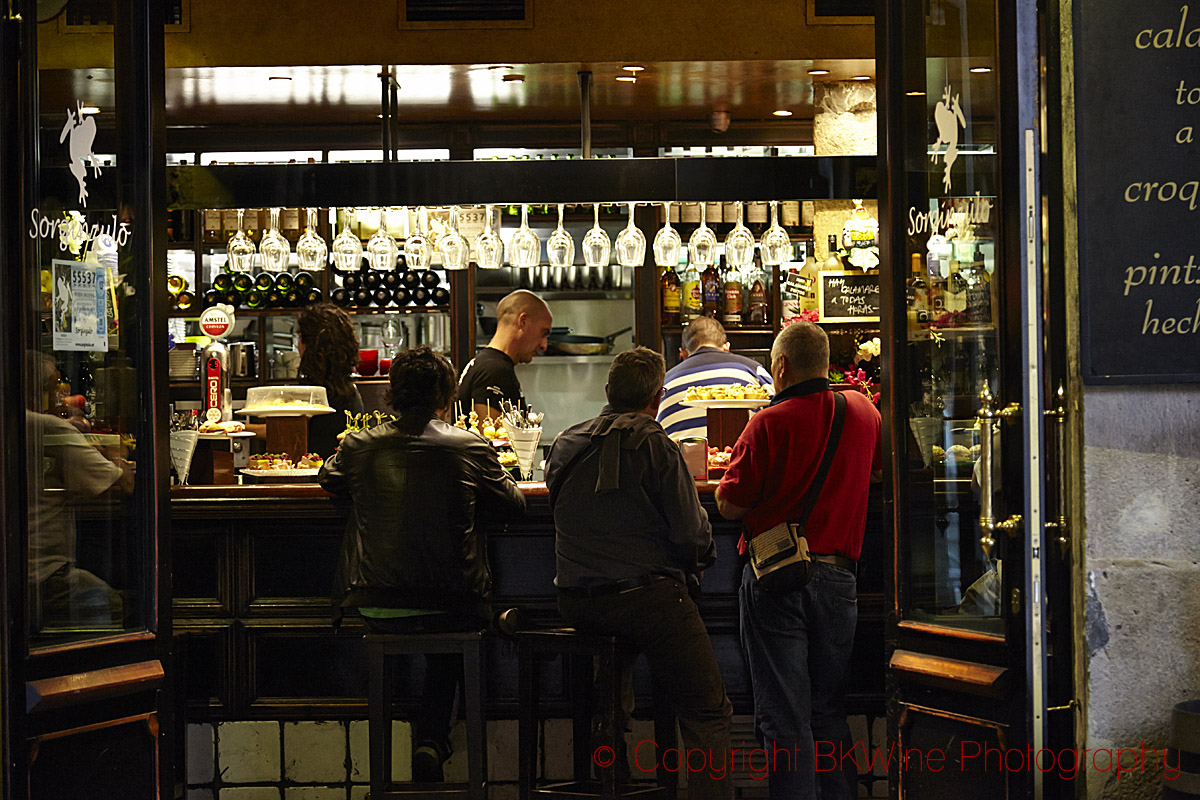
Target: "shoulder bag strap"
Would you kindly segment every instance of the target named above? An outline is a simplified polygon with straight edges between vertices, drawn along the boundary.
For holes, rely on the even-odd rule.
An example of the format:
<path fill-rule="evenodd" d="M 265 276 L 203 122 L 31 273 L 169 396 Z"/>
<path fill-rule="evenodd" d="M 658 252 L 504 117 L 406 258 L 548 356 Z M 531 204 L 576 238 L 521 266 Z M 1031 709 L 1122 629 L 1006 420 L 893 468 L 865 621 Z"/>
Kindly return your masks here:
<path fill-rule="evenodd" d="M 842 393 L 834 391 L 834 412 L 829 437 L 820 463 L 817 471 L 805 494 L 800 515 L 796 522 L 803 528 L 814 508 L 828 473 L 840 439 L 845 419 L 846 400 Z"/>

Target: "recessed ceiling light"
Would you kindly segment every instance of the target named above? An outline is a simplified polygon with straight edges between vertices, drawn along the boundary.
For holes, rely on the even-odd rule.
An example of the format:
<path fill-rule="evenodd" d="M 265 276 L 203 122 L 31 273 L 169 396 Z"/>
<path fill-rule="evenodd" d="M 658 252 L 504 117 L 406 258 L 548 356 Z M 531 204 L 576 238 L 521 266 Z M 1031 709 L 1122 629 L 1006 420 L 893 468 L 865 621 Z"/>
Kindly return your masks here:
<path fill-rule="evenodd" d="M 906 96 L 911 96 L 915 97 L 920 96 L 925 96 L 927 93 L 920 91 L 909 91 L 911 92 L 906 92 Z"/>
<path fill-rule="evenodd" d="M 631 72 L 639 72 L 644 70 L 646 68 L 644 66 L 636 65 L 626 65 L 622 67 L 623 70 Z"/>
<path fill-rule="evenodd" d="M 987 67 L 976 67 L 969 70 L 972 73 L 990 73 L 992 68 Z"/>
<path fill-rule="evenodd" d="M 525 75 L 518 73 L 508 73 L 510 74 L 505 74 L 502 78 L 503 81 L 508 82 L 516 82 L 520 83 L 525 81 Z"/>
<path fill-rule="evenodd" d="M 633 83 L 637 80 L 635 76 L 618 76 L 614 79 L 621 82 Z"/>
<path fill-rule="evenodd" d="M 92 115 L 100 113 L 100 108 L 89 105 L 81 107 L 80 111 L 81 114 Z"/>
<path fill-rule="evenodd" d="M 291 81 L 293 77 L 280 75 L 276 75 L 274 76 L 269 76 L 268 81 Z"/>
<path fill-rule="evenodd" d="M 490 70 L 503 70 L 507 71 L 513 69 L 513 65 L 508 65 L 498 64 L 496 65 L 491 65 L 487 68 Z"/>
<path fill-rule="evenodd" d="M 779 109 L 772 112 L 774 116 L 781 117 L 787 117 L 792 116 L 793 112 L 789 110 L 785 109 Z"/>
<path fill-rule="evenodd" d="M 861 75 L 857 76 L 853 76 L 850 80 L 861 81 L 868 81 L 872 80 L 872 77 L 868 75 Z"/>
<path fill-rule="evenodd" d="M 830 74 L 830 70 L 824 69 L 813 69 L 808 71 L 808 74 L 812 76 L 821 76 Z"/>

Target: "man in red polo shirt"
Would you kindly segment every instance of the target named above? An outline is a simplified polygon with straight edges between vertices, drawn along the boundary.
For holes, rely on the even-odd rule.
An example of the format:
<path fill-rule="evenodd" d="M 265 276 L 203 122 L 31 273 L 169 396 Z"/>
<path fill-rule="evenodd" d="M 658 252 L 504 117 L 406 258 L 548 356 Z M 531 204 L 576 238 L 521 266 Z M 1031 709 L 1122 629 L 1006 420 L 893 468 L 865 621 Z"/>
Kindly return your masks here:
<path fill-rule="evenodd" d="M 856 564 L 863 540 L 869 482 L 880 477 L 881 414 L 861 393 L 847 392 L 844 426 L 828 474 L 804 531 L 814 563 L 813 577 L 805 587 L 786 593 L 770 592 L 761 585 L 748 564 L 744 567 L 739 596 L 742 647 L 748 659 L 755 700 L 756 731 L 770 757 L 770 798 L 840 800 L 857 796 L 852 763 L 843 765 L 825 758 L 817 765 L 815 753 L 848 752 L 852 745 L 844 701 L 856 623 Z M 728 519 L 743 519 L 747 540 L 783 522 L 798 521 L 805 492 L 815 476 L 831 431 L 835 397 L 828 384 L 828 339 L 820 326 L 798 321 L 781 331 L 772 348 L 772 375 L 778 392 L 769 406 L 752 417 L 734 447 L 729 467 L 716 492 L 717 509 Z"/>

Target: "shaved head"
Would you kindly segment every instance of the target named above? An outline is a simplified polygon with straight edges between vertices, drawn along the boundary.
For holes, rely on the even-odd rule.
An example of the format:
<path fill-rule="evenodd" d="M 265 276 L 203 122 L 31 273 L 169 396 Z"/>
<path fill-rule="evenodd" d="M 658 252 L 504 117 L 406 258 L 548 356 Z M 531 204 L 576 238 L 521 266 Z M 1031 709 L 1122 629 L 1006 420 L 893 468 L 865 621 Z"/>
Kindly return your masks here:
<path fill-rule="evenodd" d="M 532 292 L 525 290 L 516 290 L 503 298 L 497 305 L 497 311 L 498 325 L 515 324 L 522 313 L 534 317 L 542 314 L 550 315 L 549 307 L 541 298 Z"/>

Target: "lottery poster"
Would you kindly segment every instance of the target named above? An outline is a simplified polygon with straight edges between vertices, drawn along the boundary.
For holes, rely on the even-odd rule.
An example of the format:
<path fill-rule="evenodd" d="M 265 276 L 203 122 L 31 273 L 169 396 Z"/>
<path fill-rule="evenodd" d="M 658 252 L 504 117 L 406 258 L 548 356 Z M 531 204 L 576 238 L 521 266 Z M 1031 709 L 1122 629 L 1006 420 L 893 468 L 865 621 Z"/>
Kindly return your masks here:
<path fill-rule="evenodd" d="M 59 351 L 106 351 L 108 346 L 106 314 L 108 271 L 100 264 L 65 260 L 52 260 L 52 295 L 53 348 Z"/>

